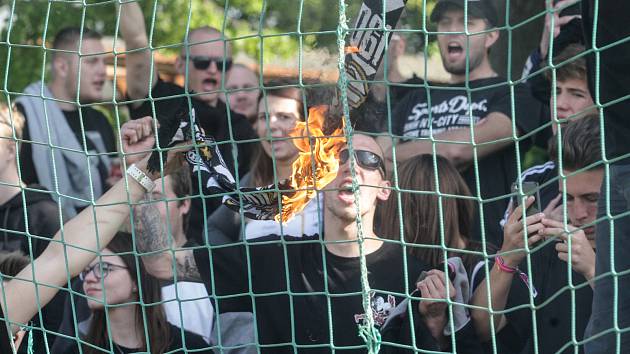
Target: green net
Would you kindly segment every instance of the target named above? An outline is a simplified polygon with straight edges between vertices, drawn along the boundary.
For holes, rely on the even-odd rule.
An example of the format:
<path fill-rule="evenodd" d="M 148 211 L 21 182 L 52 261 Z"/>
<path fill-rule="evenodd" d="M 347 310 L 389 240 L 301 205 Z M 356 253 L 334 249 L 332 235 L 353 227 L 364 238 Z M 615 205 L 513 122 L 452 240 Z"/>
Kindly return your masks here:
<path fill-rule="evenodd" d="M 155 117 L 184 105 L 189 113 L 201 102 L 210 106 L 223 99 L 231 109 L 217 115 L 226 122 L 217 143 L 227 160 L 234 164 L 236 187 L 269 184 L 278 195 L 296 192 L 282 184 L 287 168 L 284 157 L 268 151 L 269 181 L 242 168 L 244 146 L 270 141 L 294 144 L 286 128 L 283 136 L 274 135 L 271 109 L 281 89 L 296 88 L 303 103 L 296 111 L 308 116 L 308 106 L 327 103 L 347 142 L 351 182 L 311 192 L 310 222 L 318 235 L 324 234 L 325 193 L 345 188 L 353 194 L 353 216 L 356 250 L 358 291 L 339 291 L 339 283 L 327 272 L 337 271 L 325 246 L 344 245 L 344 241 L 325 239 L 263 241 L 262 245 L 277 245 L 268 264 L 276 264 L 280 288 L 260 293 L 257 267 L 267 267 L 256 258 L 261 248 L 243 239 L 250 222 L 242 208 L 236 217 L 238 245 L 245 259 L 245 291 L 222 293 L 222 252 L 231 246 L 213 244 L 215 220 L 209 216 L 225 194 L 207 195 L 201 172 L 193 171 L 191 193 L 168 194 L 182 180 L 158 180 L 158 192 L 128 206 L 131 249 L 113 253 L 130 257 L 132 265 L 108 264 L 108 255 L 88 249 L 98 260 L 84 275 L 103 288 L 117 267 L 129 268 L 138 333 L 125 343 L 146 345 L 146 352 L 206 352 L 189 341 L 188 328 L 195 328 L 213 352 L 300 352 L 304 351 L 417 352 L 491 352 L 583 352 L 584 343 L 598 338 L 584 336 L 594 281 L 612 275 L 614 325 L 609 330 L 620 344 L 613 351 L 623 353 L 621 335 L 627 331 L 619 322 L 619 279 L 626 270 L 615 267 L 595 277 L 595 252 L 589 247 L 595 223 L 609 222 L 610 235 L 615 235 L 615 221 L 628 213 L 611 210 L 611 165 L 628 156 L 607 156 L 604 121 L 607 108 L 628 98 L 603 101 L 600 94 L 601 51 L 628 42 L 626 37 L 602 47 L 597 43 L 597 15 L 584 49 L 558 59 L 557 46 L 566 49 L 566 40 L 552 29 L 568 25 L 572 3 L 494 1 L 498 11 L 495 19 L 476 2 L 465 1 L 463 18 L 443 16 L 437 24 L 429 15 L 448 1 L 420 0 L 347 1 L 327 0 L 139 1 L 138 13 L 145 22 L 146 44 L 129 48 L 136 39 L 124 32 L 127 1 L 11 1 L 0 4 L 1 102 L 21 104 L 29 135 L 20 135 L 15 112 L 8 112 L 3 140 L 12 152 L 28 147 L 39 159 L 13 153 L 19 181 L 0 180 L 1 189 L 14 190 L 22 205 L 28 205 L 32 193 L 42 193 L 57 204 L 53 217 L 33 225 L 28 207 L 16 217 L 2 206 L 5 251 L 20 246 L 31 262 L 42 252 L 49 237 L 41 223 L 61 226 L 61 238 L 51 242 L 65 245 L 63 224 L 84 208 L 91 213 L 89 227 L 95 227 L 102 205 L 97 200 L 125 169 L 121 126 L 131 118 L 127 106 L 145 107 L 144 113 Z M 115 336 L 129 339 L 112 326 L 130 302 L 101 303 L 100 326 L 86 325 L 86 291 L 67 268 L 63 284 L 37 284 L 61 292 L 45 310 L 38 289 L 34 286 L 37 314 L 29 324 L 11 321 L 12 306 L 32 306 L 2 302 L 5 322 L 29 330 L 21 350 L 40 353 L 63 352 L 130 352 Z M 566 122 L 593 113 L 597 116 L 598 160 L 578 167 L 566 163 Z M 529 210 L 508 211 L 535 194 L 538 212 L 554 213 L 561 224 L 553 235 L 534 244 L 522 232 L 508 242 L 512 249 L 495 254 L 506 242 L 503 228 L 527 228 Z M 402 288 L 380 288 L 369 260 L 376 237 L 373 227 L 386 244 L 402 246 Z M 322 285 L 296 291 L 292 279 L 296 243 L 320 245 Z M 367 148 L 354 138 L 367 135 L 374 137 L 383 151 L 391 184 L 366 185 L 361 170 L 369 164 L 359 154 Z M 442 281 L 460 284 L 457 288 L 446 286 L 438 298 L 416 289 L 415 257 L 439 270 Z M 155 271 L 172 276 L 174 285 L 163 285 L 161 298 L 147 298 L 144 270 L 166 257 L 168 266 Z M 243 139 L 234 117 L 241 98 L 249 94 L 261 106 L 250 114 L 257 134 Z M 270 331 L 266 322 L 273 301 L 284 302 L 288 326 L 278 342 L 262 343 Z M 363 312 L 356 314 L 351 333 L 340 333 L 333 323 L 340 299 L 359 300 Z M 435 335 L 438 346 L 424 346 L 424 334 L 431 328 L 417 299 L 439 305 L 445 320 Z M 158 347 L 155 310 L 166 306 L 177 348 Z M 199 244 L 183 243 L 174 230 L 181 226 L 181 207 L 192 205 L 197 216 L 190 225 L 201 235 Z M 224 315 L 242 297 L 250 300 L 252 316 L 236 329 Z M 227 85 L 229 66 L 256 72 L 255 87 Z M 392 337 L 385 330 L 395 309 L 407 313 L 412 329 Z M 564 102 L 565 89 L 576 95 L 589 95 L 584 62 L 593 61 L 593 102 Z M 206 252 L 208 270 L 181 263 L 179 255 Z M 52 43 L 59 29 L 75 26 L 78 48 L 64 42 Z M 526 87 L 546 86 L 549 110 L 544 111 Z M 578 78 L 564 76 L 582 64 L 580 93 L 565 84 Z M 219 80 L 198 78 L 204 63 L 219 70 Z M 388 196 L 371 206 L 363 205 L 368 188 Z M 147 95 L 135 96 L 137 74 L 145 70 Z M 298 314 L 306 313 L 319 321 L 317 338 Z M 156 93 L 156 83 L 174 82 L 185 89 Z M 155 150 L 164 156 L 173 148 L 158 135 Z M 191 43 L 219 47 L 217 52 L 201 54 Z M 48 188 L 48 193 L 20 182 L 35 178 Z M 202 26 L 217 28 L 210 39 L 197 37 Z M 460 257 L 465 269 L 461 278 L 450 257 Z M 528 190 L 531 175 L 545 176 L 544 182 Z M 578 222 L 571 214 L 578 202 L 586 215 Z M 560 344 L 545 331 L 561 326 Z M 48 178 L 33 170 L 51 162 Z M 605 209 L 602 217 L 594 217 L 598 196 Z M 280 223 L 270 229 L 282 235 L 291 227 Z M 317 155 L 317 137 L 309 136 L 311 154 Z M 145 53 L 147 61 L 141 68 L 131 59 Z M 583 270 L 584 251 L 591 255 L 589 272 Z M 474 242 L 456 244 L 454 236 L 469 236 Z M 449 62 L 461 59 L 463 68 L 448 70 Z M 559 207 L 548 209 L 537 200 L 556 201 Z M 12 218 L 24 219 L 19 230 L 10 227 Z M 615 245 L 611 237 L 610 264 L 615 264 Z M 256 191 L 235 193 L 242 202 Z M 104 292 L 104 298 L 118 296 L 119 288 Z M 481 56 L 490 47 L 489 61 L 475 62 Z M 100 133 L 103 147 L 94 145 L 94 134 Z M 278 197 L 274 202 L 282 210 L 287 200 Z M 540 41 L 545 22 L 552 30 Z M 390 10 L 405 7 L 400 19 Z M 105 125 L 114 133 L 102 140 Z M 545 138 L 556 148 L 548 155 Z M 3 282 L 20 280 L 2 273 Z M 500 280 L 503 273 L 515 273 L 507 280 Z M 268 79 L 290 79 L 269 85 Z M 424 332 L 413 329 L 422 321 Z M 104 35 L 96 38 L 88 27 Z M 32 278 L 42 270 L 32 267 Z M 68 187 L 68 178 L 80 186 Z M 50 85 L 28 86 L 35 81 Z M 103 47 L 93 47 L 95 37 Z M 28 100 L 39 102 L 29 109 Z"/>

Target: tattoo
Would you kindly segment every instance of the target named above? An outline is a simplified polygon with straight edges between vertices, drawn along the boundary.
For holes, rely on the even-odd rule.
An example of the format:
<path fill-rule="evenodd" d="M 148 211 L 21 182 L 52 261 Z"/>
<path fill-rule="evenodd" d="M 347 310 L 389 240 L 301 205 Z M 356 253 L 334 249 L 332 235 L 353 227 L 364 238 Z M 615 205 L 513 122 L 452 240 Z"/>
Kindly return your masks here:
<path fill-rule="evenodd" d="M 177 263 L 177 272 L 178 278 L 194 281 L 201 281 L 201 277 L 198 270 L 194 257 L 192 250 L 185 250 L 179 252 L 183 253 L 176 259 Z"/>
<path fill-rule="evenodd" d="M 154 203 L 146 203 L 134 207 L 134 222 L 136 238 L 136 244 L 138 251 L 143 253 L 150 252 L 163 251 L 169 249 L 170 244 L 168 235 L 162 222 L 160 214 Z"/>
<path fill-rule="evenodd" d="M 159 210 L 156 208 L 155 203 L 144 203 L 134 207 L 134 221 L 137 250 L 141 253 L 152 253 L 143 257 L 156 260 L 162 258 L 170 263 L 173 258 L 164 256 L 175 256 L 175 263 L 178 279 L 182 280 L 201 281 L 192 250 L 175 250 L 174 254 L 171 251 L 172 240 L 167 231 L 167 226 L 166 222 L 162 220 Z M 149 196 L 143 201 L 148 201 Z M 172 268 L 172 264 L 167 266 Z"/>

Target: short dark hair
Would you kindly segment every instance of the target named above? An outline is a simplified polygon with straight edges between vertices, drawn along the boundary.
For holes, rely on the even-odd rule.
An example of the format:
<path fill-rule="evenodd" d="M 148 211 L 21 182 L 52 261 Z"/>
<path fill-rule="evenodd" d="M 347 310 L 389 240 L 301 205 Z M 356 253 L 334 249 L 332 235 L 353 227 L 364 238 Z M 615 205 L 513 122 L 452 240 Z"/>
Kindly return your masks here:
<path fill-rule="evenodd" d="M 55 49 L 78 50 L 78 46 L 76 45 L 81 38 L 84 40 L 89 39 L 100 40 L 102 39 L 102 35 L 96 31 L 85 27 L 82 28 L 78 27 L 66 27 L 58 31 L 54 39 L 52 44 L 52 48 Z M 53 51 L 52 56 L 54 57 L 57 52 Z"/>
<path fill-rule="evenodd" d="M 599 115 L 595 114 L 590 114 L 583 118 L 571 121 L 563 128 L 561 128 L 562 148 L 562 167 L 567 170 L 576 171 L 585 168 L 594 164 L 601 160 L 602 156 L 601 152 L 600 123 Z M 549 153 L 553 161 L 558 163 L 558 159 L 557 138 L 552 138 L 550 146 Z M 600 168 L 603 166 L 598 166 L 595 168 Z"/>
<path fill-rule="evenodd" d="M 585 57 L 575 58 L 586 50 L 582 44 L 574 43 L 569 45 L 554 57 L 552 62 L 556 65 L 564 63 L 556 68 L 556 80 L 562 82 L 573 79 L 583 81 L 587 81 L 587 74 L 586 61 Z M 545 72 L 545 76 L 551 83 L 552 75 L 552 71 L 550 70 Z"/>
<path fill-rule="evenodd" d="M 192 193 L 192 180 L 190 170 L 186 165 L 182 167 L 177 169 L 169 175 L 170 179 L 171 187 L 173 191 L 177 198 L 184 198 L 190 196 Z M 190 211 L 185 215 L 183 217 L 183 231 L 186 233 L 188 229 L 190 217 Z M 180 199 L 177 204 L 181 206 L 185 199 Z"/>
<path fill-rule="evenodd" d="M 298 78 L 280 78 L 278 79 L 270 80 L 263 85 L 266 87 L 261 90 L 258 98 L 259 103 L 266 96 L 271 96 L 285 98 L 295 100 L 298 104 L 299 120 L 303 121 L 305 120 L 304 97 L 305 91 L 298 84 Z"/>
<path fill-rule="evenodd" d="M 175 195 L 179 198 L 183 198 L 191 195 L 192 189 L 191 175 L 188 167 L 184 166 L 175 170 L 174 172 L 169 175 L 171 179 L 171 186 Z"/>
<path fill-rule="evenodd" d="M 0 274 L 7 276 L 14 277 L 16 275 L 30 264 L 30 259 L 18 251 L 9 252 L 5 251 L 0 251 Z"/>

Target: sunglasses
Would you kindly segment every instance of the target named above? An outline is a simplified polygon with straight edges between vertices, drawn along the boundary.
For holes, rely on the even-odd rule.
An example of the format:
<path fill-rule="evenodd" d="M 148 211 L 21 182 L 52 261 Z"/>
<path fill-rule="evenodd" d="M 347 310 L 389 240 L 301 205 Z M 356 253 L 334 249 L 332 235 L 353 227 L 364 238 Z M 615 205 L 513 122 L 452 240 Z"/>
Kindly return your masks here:
<path fill-rule="evenodd" d="M 372 152 L 364 150 L 354 150 L 354 155 L 358 165 L 364 168 L 371 170 L 379 170 L 384 178 L 386 175 L 385 164 L 384 163 L 380 156 Z M 350 152 L 346 149 L 341 151 L 339 155 L 340 163 L 345 164 L 348 160 L 350 156 Z"/>
<path fill-rule="evenodd" d="M 219 57 L 197 56 L 189 56 L 188 59 L 192 61 L 194 68 L 198 70 L 204 70 L 208 69 L 211 63 L 215 63 L 216 66 L 219 71 L 227 71 L 231 69 L 232 63 L 232 59 L 226 59 Z M 185 60 L 187 57 L 185 56 L 180 57 Z"/>
<path fill-rule="evenodd" d="M 86 267 L 80 274 L 79 276 L 81 280 L 85 280 L 86 277 L 92 272 L 97 280 L 101 281 L 100 280 L 105 278 L 113 271 L 117 269 L 128 269 L 128 267 L 103 262 L 102 264 L 97 263 L 90 267 Z"/>

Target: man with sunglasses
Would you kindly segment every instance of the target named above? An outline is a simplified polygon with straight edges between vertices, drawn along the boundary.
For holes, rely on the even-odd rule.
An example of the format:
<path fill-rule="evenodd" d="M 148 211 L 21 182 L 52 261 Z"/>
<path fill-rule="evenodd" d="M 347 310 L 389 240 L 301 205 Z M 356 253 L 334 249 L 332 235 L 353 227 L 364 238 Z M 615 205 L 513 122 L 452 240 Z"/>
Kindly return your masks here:
<path fill-rule="evenodd" d="M 370 298 L 374 321 L 382 336 L 381 353 L 400 352 L 391 343 L 410 345 L 427 350 L 440 350 L 437 338 L 443 339 L 447 303 L 413 300 L 412 306 L 400 306 L 410 311 L 395 328 L 386 323 L 404 299 L 417 288 L 424 288 L 421 297 L 446 300 L 446 286 L 452 298 L 456 291 L 441 271 L 431 270 L 426 278 L 416 285 L 420 275 L 427 267 L 413 258 L 404 259 L 405 250 L 397 243 L 383 241 L 373 230 L 373 221 L 377 202 L 390 196 L 390 183 L 386 178 L 382 150 L 372 137 L 358 133 L 352 137 L 352 145 L 339 154 L 340 164 L 337 176 L 325 189 L 323 238 L 317 235 L 299 238 L 271 235 L 248 242 L 170 252 L 167 234 L 152 226 L 148 215 L 156 214 L 149 203 L 135 206 L 136 239 L 138 251 L 148 255 L 142 258 L 147 271 L 160 279 L 172 279 L 175 269 L 178 279 L 200 280 L 215 297 L 216 309 L 221 312 L 255 312 L 258 344 L 263 353 L 289 353 L 306 351 L 305 345 L 314 353 L 331 353 L 331 343 L 338 350 L 351 347 L 358 352 L 365 352 L 365 343 L 357 334 L 357 329 L 365 320 L 361 282 L 359 232 L 363 234 L 363 246 L 371 289 Z M 436 304 L 445 305 L 436 312 L 427 310 Z"/>
<path fill-rule="evenodd" d="M 250 161 L 255 152 L 256 145 L 252 143 L 242 143 L 239 141 L 257 138 L 252 127 L 245 117 L 232 111 L 223 101 L 219 100 L 220 90 L 226 74 L 232 66 L 232 58 L 231 45 L 219 30 L 207 26 L 190 30 L 184 39 L 180 54 L 175 61 L 175 72 L 185 78 L 184 87 L 164 81 L 158 74 L 157 69 L 152 57 L 152 52 L 148 50 L 148 42 L 142 10 L 137 2 L 120 3 L 120 30 L 128 51 L 126 55 L 127 96 L 133 101 L 130 106 L 131 115 L 133 119 L 149 116 L 163 115 L 168 116 L 189 112 L 189 107 L 194 109 L 197 121 L 206 134 L 212 136 L 220 143 L 219 148 L 227 165 L 235 176 L 243 176 L 249 171 Z M 221 197 L 192 198 L 190 227 L 187 233 L 190 238 L 202 243 L 202 229 L 205 217 L 213 212 L 220 205 Z M 199 184 L 193 176 L 193 195 L 199 195 L 197 189 Z"/>

